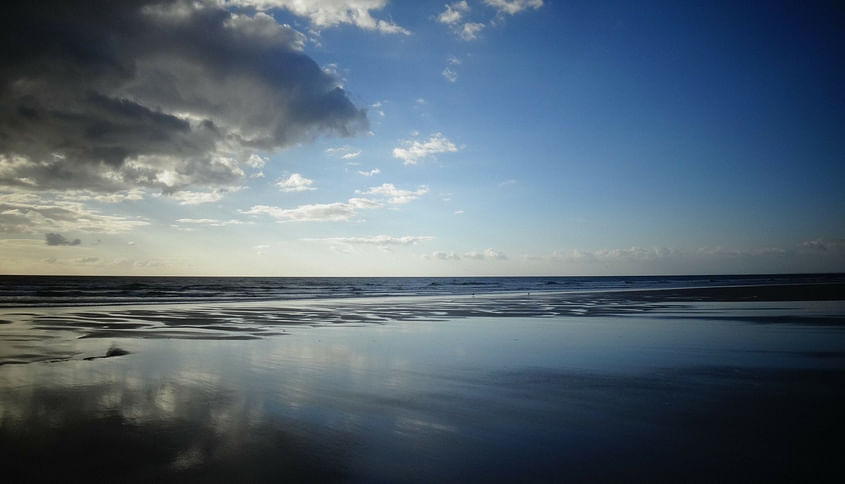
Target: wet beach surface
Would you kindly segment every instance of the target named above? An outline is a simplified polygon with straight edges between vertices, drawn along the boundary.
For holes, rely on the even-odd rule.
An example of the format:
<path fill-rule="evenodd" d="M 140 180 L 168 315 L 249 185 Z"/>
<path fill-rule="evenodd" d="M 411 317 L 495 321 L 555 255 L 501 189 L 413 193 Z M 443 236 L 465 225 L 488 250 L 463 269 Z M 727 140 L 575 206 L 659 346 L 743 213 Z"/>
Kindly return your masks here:
<path fill-rule="evenodd" d="M 143 306 L 3 309 L 0 319 L 0 450 L 11 475 L 26 476 L 26 481 L 106 478 L 120 481 L 177 480 L 212 481 L 302 479 L 325 481 L 576 481 L 657 480 L 661 481 L 842 480 L 838 462 L 845 421 L 840 415 L 845 399 L 845 306 L 841 285 L 799 289 L 783 287 L 458 296 Z"/>

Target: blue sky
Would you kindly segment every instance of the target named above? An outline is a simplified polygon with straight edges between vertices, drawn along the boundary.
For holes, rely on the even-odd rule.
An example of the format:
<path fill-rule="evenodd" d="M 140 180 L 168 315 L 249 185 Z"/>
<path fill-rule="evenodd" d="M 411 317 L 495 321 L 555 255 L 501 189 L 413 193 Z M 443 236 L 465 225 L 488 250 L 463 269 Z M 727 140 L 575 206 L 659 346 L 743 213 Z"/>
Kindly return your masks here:
<path fill-rule="evenodd" d="M 738 5 L 734 2 L 585 2 L 497 0 L 431 2 L 315 0 L 304 6 L 284 0 L 236 0 L 197 2 L 140 2 L 101 16 L 65 9 L 41 16 L 20 7 L 20 25 L 38 24 L 43 38 L 14 38 L 24 53 L 4 52 L 3 97 L 10 107 L 0 115 L 0 273 L 262 275 L 562 275 L 845 271 L 845 174 L 843 40 L 845 10 L 834 3 Z M 70 55 L 58 44 L 82 46 Z"/>

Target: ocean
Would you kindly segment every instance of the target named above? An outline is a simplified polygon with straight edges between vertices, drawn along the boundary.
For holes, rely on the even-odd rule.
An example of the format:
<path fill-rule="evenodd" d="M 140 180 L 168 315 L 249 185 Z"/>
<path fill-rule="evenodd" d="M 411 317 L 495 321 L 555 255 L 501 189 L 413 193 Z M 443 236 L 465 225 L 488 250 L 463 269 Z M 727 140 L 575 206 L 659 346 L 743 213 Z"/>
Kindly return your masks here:
<path fill-rule="evenodd" d="M 644 276 L 564 277 L 127 277 L 79 276 L 0 276 L 0 307 L 96 305 L 141 304 L 349 298 L 356 297 L 427 296 L 554 291 L 585 291 L 743 286 L 845 283 L 845 274 L 774 274 L 770 275 Z"/>

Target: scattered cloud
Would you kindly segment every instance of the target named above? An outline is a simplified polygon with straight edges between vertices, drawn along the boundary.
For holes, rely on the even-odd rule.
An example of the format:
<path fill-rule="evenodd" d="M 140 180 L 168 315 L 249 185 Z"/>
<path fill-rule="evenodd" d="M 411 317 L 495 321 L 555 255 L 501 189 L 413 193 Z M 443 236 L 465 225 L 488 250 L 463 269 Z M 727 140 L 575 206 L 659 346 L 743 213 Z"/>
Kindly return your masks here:
<path fill-rule="evenodd" d="M 167 195 L 168 198 L 178 201 L 180 205 L 198 205 L 208 203 L 212 203 L 220 200 L 231 190 L 223 189 L 218 189 L 206 192 L 190 191 L 187 190 L 175 192 Z"/>
<path fill-rule="evenodd" d="M 249 157 L 246 162 L 246 165 L 250 167 L 255 169 L 259 169 L 263 168 L 266 164 L 268 160 L 267 158 L 258 155 L 253 153 Z"/>
<path fill-rule="evenodd" d="M 457 72 L 450 68 L 451 67 L 446 67 L 441 73 L 445 79 L 452 83 L 456 82 L 458 77 Z"/>
<path fill-rule="evenodd" d="M 81 240 L 77 238 L 72 240 L 68 239 L 62 235 L 57 233 L 46 233 L 46 244 L 49 246 L 76 246 L 81 244 Z"/>
<path fill-rule="evenodd" d="M 436 251 L 431 254 L 423 256 L 427 259 L 446 260 L 461 260 L 460 256 L 454 252 Z"/>
<path fill-rule="evenodd" d="M 482 251 L 470 251 L 463 254 L 464 257 L 468 259 L 479 260 L 507 260 L 508 258 L 505 254 L 491 248 L 489 248 Z"/>
<path fill-rule="evenodd" d="M 302 205 L 292 209 L 283 209 L 278 207 L 263 205 L 257 205 L 248 210 L 241 212 L 247 215 L 254 215 L 263 214 L 268 215 L 280 221 L 318 221 L 322 222 L 333 221 L 347 221 L 356 215 L 354 207 L 347 203 L 337 202 L 335 203 Z"/>
<path fill-rule="evenodd" d="M 385 205 L 382 202 L 375 200 L 364 198 L 350 198 L 348 202 L 353 208 L 362 209 L 372 209 L 381 208 Z"/>
<path fill-rule="evenodd" d="M 420 161 L 428 158 L 433 155 L 441 153 L 458 152 L 457 146 L 449 140 L 440 132 L 431 135 L 427 141 L 408 140 L 402 141 L 403 147 L 397 147 L 393 149 L 393 156 L 403 160 L 403 164 L 408 165 L 412 165 L 416 164 Z"/>
<path fill-rule="evenodd" d="M 483 0 L 484 4 L 485 4 L 496 9 L 499 15 L 514 15 L 525 10 L 530 9 L 536 10 L 543 6 L 543 0 Z"/>
<path fill-rule="evenodd" d="M 462 39 L 466 41 L 469 41 L 478 39 L 480 33 L 484 28 L 486 24 L 474 22 L 469 22 L 464 24 L 461 28 L 456 31 L 457 35 Z"/>
<path fill-rule="evenodd" d="M 292 173 L 287 179 L 278 181 L 276 184 L 282 192 L 294 192 L 311 191 L 317 189 L 311 185 L 313 185 L 313 180 L 304 177 L 298 173 Z"/>
<path fill-rule="evenodd" d="M 365 171 L 361 170 L 357 171 L 358 174 L 369 177 L 376 175 L 380 173 L 381 173 L 380 169 L 376 168 L 369 171 Z"/>
<path fill-rule="evenodd" d="M 94 201 L 104 203 L 118 203 L 130 200 L 142 200 L 145 194 L 144 190 L 138 189 L 130 189 L 130 190 L 108 193 L 101 193 L 88 190 L 76 190 L 64 191 L 53 193 L 56 197 L 64 200 L 83 201 Z"/>
<path fill-rule="evenodd" d="M 219 227 L 231 225 L 239 225 L 249 223 L 244 221 L 235 219 L 225 220 L 202 218 L 197 219 L 193 218 L 180 218 L 175 221 L 180 224 L 195 225 L 205 225 L 215 227 Z"/>
<path fill-rule="evenodd" d="M 674 273 L 678 274 L 693 273 L 735 273 L 760 272 L 763 266 L 767 271 L 790 272 L 824 271 L 831 267 L 842 267 L 845 262 L 845 239 L 815 239 L 784 247 L 771 246 L 743 248 L 720 247 L 678 248 L 633 246 L 625 248 L 583 249 L 566 249 L 539 256 L 529 255 L 523 256 L 526 260 L 538 262 L 546 269 L 552 268 L 556 271 L 592 273 L 626 272 L 632 274 Z"/>
<path fill-rule="evenodd" d="M 813 240 L 805 241 L 798 244 L 798 250 L 805 252 L 831 252 L 829 253 L 837 252 L 845 254 L 845 239 L 815 239 Z"/>
<path fill-rule="evenodd" d="M 73 231 L 82 232 L 115 233 L 124 232 L 150 224 L 145 219 L 103 214 L 99 211 L 88 208 L 79 202 L 57 199 L 47 194 L 37 194 L 22 192 L 0 193 L 0 233 L 33 234 L 37 233 Z"/>
<path fill-rule="evenodd" d="M 384 207 L 382 203 L 364 198 L 350 198 L 347 203 L 341 202 L 302 205 L 291 209 L 284 209 L 279 207 L 264 205 L 256 205 L 247 210 L 241 210 L 240 213 L 247 215 L 266 215 L 272 217 L 281 222 L 291 221 L 298 222 L 328 222 L 349 221 L 357 215 L 357 210 L 364 209 L 372 209 Z"/>
<path fill-rule="evenodd" d="M 399 189 L 389 182 L 376 187 L 371 187 L 365 191 L 359 191 L 357 192 L 366 195 L 373 195 L 386 197 L 391 204 L 404 204 L 418 199 L 429 191 L 428 187 L 424 185 L 417 188 L 417 190 L 405 190 Z"/>
<path fill-rule="evenodd" d="M 353 160 L 357 158 L 362 154 L 361 150 L 354 149 L 351 145 L 344 145 L 339 147 L 327 148 L 325 151 L 327 155 L 334 157 L 338 157 L 344 160 Z"/>
<path fill-rule="evenodd" d="M 488 21 L 483 18 L 478 18 L 474 21 L 469 21 L 468 16 L 471 9 L 466 0 L 445 5 L 445 9 L 435 17 L 438 22 L 448 26 L 455 35 L 465 41 L 472 41 L 478 39 L 482 31 L 486 28 L 487 24 L 495 25 L 507 15 L 514 15 L 520 12 L 530 9 L 536 10 L 543 6 L 543 0 L 484 0 L 484 4 L 494 9 L 496 18 Z M 486 16 L 482 13 L 481 17 L 489 17 L 489 12 Z"/>
<path fill-rule="evenodd" d="M 385 116 L 385 112 L 382 108 L 384 104 L 387 101 L 379 101 L 370 105 L 371 110 L 380 116 L 380 117 L 384 117 Z"/>
<path fill-rule="evenodd" d="M 378 235 L 369 237 L 343 237 L 321 238 L 315 238 L 303 239 L 309 241 L 315 241 L 347 244 L 352 245 L 370 245 L 382 247 L 389 246 L 403 246 L 414 245 L 420 242 L 429 241 L 434 239 L 434 237 L 428 236 L 401 236 Z"/>
<path fill-rule="evenodd" d="M 321 133 L 346 136 L 369 131 L 365 110 L 353 105 L 335 74 L 327 73 L 303 52 L 305 36 L 288 25 L 282 25 L 261 10 L 280 6 L 307 17 L 317 28 L 347 23 L 382 32 L 407 32 L 388 21 L 374 19 L 369 12 L 382 8 L 387 0 L 361 0 L 350 6 L 337 2 L 251 1 L 105 2 L 81 3 L 51 1 L 23 3 L 5 12 L 5 35 L 15 39 L 16 48 L 0 54 L 0 185 L 35 190 L 92 190 L 104 194 L 146 187 L 169 194 L 198 187 L 209 188 L 237 185 L 245 175 L 240 165 L 256 168 L 255 150 L 272 151 L 306 141 Z M 100 46 L 80 50 L 77 46 Z M 256 8 L 228 10 L 240 6 Z"/>
<path fill-rule="evenodd" d="M 343 153 L 347 152 L 352 148 L 348 145 L 343 145 L 345 146 L 327 148 L 325 151 L 326 153 L 331 155 L 337 153 Z"/>
<path fill-rule="evenodd" d="M 483 23 L 475 22 L 462 22 L 470 10 L 469 4 L 465 1 L 461 1 L 445 5 L 445 9 L 436 17 L 437 21 L 450 27 L 453 33 L 462 39 L 468 41 L 477 39 L 478 35 L 485 26 Z"/>
<path fill-rule="evenodd" d="M 352 25 L 365 30 L 378 32 L 384 34 L 396 34 L 409 35 L 410 31 L 390 21 L 374 18 L 371 12 L 383 9 L 387 4 L 389 0 L 359 0 L 349 1 L 327 0 L 227 0 L 226 3 L 238 6 L 254 8 L 260 10 L 268 10 L 276 8 L 286 9 L 294 14 L 308 19 L 313 29 L 317 30 L 333 27 L 344 24 Z"/>
<path fill-rule="evenodd" d="M 466 0 L 462 0 L 460 1 L 445 5 L 445 10 L 438 15 L 437 20 L 441 23 L 449 25 L 453 25 L 460 22 L 466 12 L 470 11 L 470 8 Z"/>

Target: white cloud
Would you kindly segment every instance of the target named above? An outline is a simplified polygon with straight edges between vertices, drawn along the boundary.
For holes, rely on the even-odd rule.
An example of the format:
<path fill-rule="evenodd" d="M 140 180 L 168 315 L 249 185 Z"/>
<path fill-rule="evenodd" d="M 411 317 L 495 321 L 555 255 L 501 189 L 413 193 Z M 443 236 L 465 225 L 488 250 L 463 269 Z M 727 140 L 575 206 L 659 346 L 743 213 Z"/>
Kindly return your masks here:
<path fill-rule="evenodd" d="M 358 174 L 369 177 L 376 175 L 380 173 L 380 169 L 376 168 L 369 171 L 363 171 L 361 170 L 357 171 Z"/>
<path fill-rule="evenodd" d="M 339 152 L 344 153 L 342 152 L 347 152 L 352 148 L 348 145 L 343 145 L 345 146 L 327 148 L 325 151 L 328 154 L 334 154 Z"/>
<path fill-rule="evenodd" d="M 418 199 L 429 191 L 428 187 L 424 185 L 413 191 L 409 190 L 404 190 L 396 188 L 392 183 L 386 183 L 376 187 L 371 187 L 365 191 L 359 191 L 357 192 L 367 195 L 372 195 L 383 196 L 387 198 L 389 203 L 394 204 L 403 204 Z"/>
<path fill-rule="evenodd" d="M 460 256 L 454 252 L 436 251 L 431 254 L 423 256 L 427 259 L 448 260 L 461 260 Z"/>
<path fill-rule="evenodd" d="M 360 209 L 372 209 L 381 208 L 385 205 L 383 203 L 376 200 L 369 199 L 365 198 L 351 198 L 347 201 L 353 208 Z"/>
<path fill-rule="evenodd" d="M 369 237 L 343 237 L 321 238 L 315 238 L 303 239 L 309 241 L 315 241 L 347 244 L 354 245 L 371 245 L 384 247 L 392 245 L 397 246 L 403 246 L 414 245 L 420 242 L 434 240 L 433 236 L 401 236 L 377 235 Z"/>
<path fill-rule="evenodd" d="M 255 169 L 259 169 L 263 168 L 268 160 L 265 158 L 253 153 L 249 157 L 246 162 L 247 166 Z"/>
<path fill-rule="evenodd" d="M 60 199 L 76 201 L 95 201 L 105 203 L 119 203 L 128 200 L 143 200 L 146 191 L 139 189 L 132 189 L 128 190 L 109 193 L 100 193 L 87 190 L 73 190 L 55 193 L 56 197 Z"/>
<path fill-rule="evenodd" d="M 91 209 L 79 202 L 52 199 L 49 195 L 43 193 L 38 195 L 25 192 L 13 192 L 11 193 L 0 193 L 0 233 L 29 234 L 51 232 L 67 232 L 71 231 L 84 232 L 117 233 L 129 231 L 150 224 L 145 219 L 103 214 L 96 210 Z"/>
<path fill-rule="evenodd" d="M 449 67 L 446 67 L 441 73 L 445 79 L 452 83 L 456 82 L 458 76 L 456 71 L 455 71 Z"/>
<path fill-rule="evenodd" d="M 379 101 L 370 105 L 370 108 L 381 117 L 385 117 L 385 113 L 383 109 L 382 109 L 384 105 L 387 101 Z"/>
<path fill-rule="evenodd" d="M 408 30 L 392 22 L 373 18 L 371 12 L 383 9 L 387 4 L 389 0 L 354 0 L 350 1 L 322 0 L 228 0 L 227 3 L 239 6 L 253 7 L 259 10 L 267 10 L 275 8 L 284 8 L 299 16 L 308 18 L 312 26 L 317 29 L 333 27 L 343 24 L 349 24 L 365 30 L 377 31 L 386 34 L 397 34 L 410 35 Z"/>
<path fill-rule="evenodd" d="M 482 251 L 471 251 L 464 253 L 464 257 L 469 259 L 480 260 L 490 259 L 495 260 L 507 260 L 508 258 L 505 254 L 491 248 L 489 248 Z"/>
<path fill-rule="evenodd" d="M 845 239 L 819 239 L 805 241 L 798 244 L 798 250 L 802 252 L 836 252 L 845 253 Z"/>
<path fill-rule="evenodd" d="M 168 195 L 168 197 L 178 201 L 180 205 L 195 205 L 216 202 L 223 198 L 224 192 L 215 190 L 210 192 L 182 191 Z"/>
<path fill-rule="evenodd" d="M 263 214 L 268 215 L 280 221 L 318 221 L 322 222 L 333 221 L 347 221 L 356 215 L 354 207 L 347 203 L 337 202 L 335 203 L 302 205 L 293 209 L 283 209 L 278 207 L 263 205 L 257 205 L 248 210 L 241 212 L 247 215 L 254 215 Z"/>
<path fill-rule="evenodd" d="M 471 10 L 466 0 L 445 5 L 445 10 L 437 16 L 437 20 L 441 23 L 449 26 L 453 33 L 465 41 L 469 41 L 477 39 L 479 34 L 485 27 L 485 23 L 475 22 L 468 22 L 460 23 L 465 19 L 465 14 Z"/>
<path fill-rule="evenodd" d="M 466 0 L 463 0 L 445 5 L 445 9 L 436 19 L 441 23 L 451 25 L 459 22 L 462 18 L 464 13 L 468 12 L 470 8 Z"/>
<path fill-rule="evenodd" d="M 364 198 L 351 198 L 346 202 L 338 202 L 322 204 L 313 204 L 303 205 L 290 209 L 284 209 L 279 207 L 264 205 L 256 205 L 247 210 L 240 210 L 239 212 L 246 215 L 266 215 L 274 218 L 281 222 L 288 221 L 306 222 L 307 221 L 326 222 L 349 221 L 357 215 L 357 210 L 382 208 L 384 206 L 381 202 Z"/>
<path fill-rule="evenodd" d="M 462 63 L 461 60 L 454 56 L 450 56 L 447 60 L 448 64 L 453 65 L 459 65 Z"/>
<path fill-rule="evenodd" d="M 317 190 L 313 186 L 312 188 L 313 180 L 304 177 L 298 173 L 292 173 L 287 179 L 278 181 L 276 184 L 283 192 L 296 192 Z"/>
<path fill-rule="evenodd" d="M 361 155 L 363 151 L 354 149 L 351 145 L 344 145 L 339 147 L 327 148 L 325 151 L 327 155 L 334 157 L 338 157 L 345 160 L 353 160 Z"/>
<path fill-rule="evenodd" d="M 457 210 L 453 212 L 455 216 L 456 215 L 460 215 L 465 213 L 464 210 Z"/>
<path fill-rule="evenodd" d="M 543 6 L 543 0 L 483 0 L 485 4 L 496 9 L 499 15 L 505 15 L 503 14 L 513 15 L 527 9 L 538 9 Z"/>
<path fill-rule="evenodd" d="M 466 41 L 476 40 L 478 36 L 485 26 L 483 23 L 469 22 L 466 23 L 458 30 L 456 32 L 460 38 Z"/>
<path fill-rule="evenodd" d="M 202 218 L 198 219 L 190 218 L 180 218 L 175 221 L 181 224 L 198 225 L 206 225 L 214 227 L 219 227 L 231 225 L 239 225 L 249 223 L 239 220 L 233 219 L 227 220 L 223 220 Z"/>
<path fill-rule="evenodd" d="M 441 153 L 454 152 L 458 151 L 457 146 L 449 140 L 440 132 L 433 134 L 427 141 L 407 140 L 403 142 L 404 147 L 396 147 L 393 151 L 393 156 L 403 160 L 403 164 L 408 165 L 412 165 L 433 155 Z"/>

